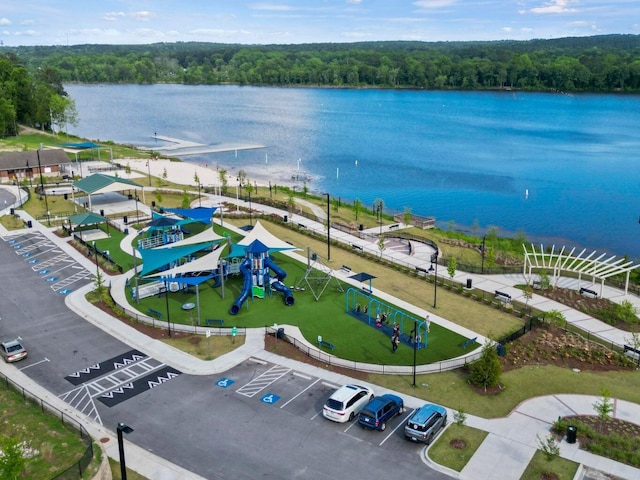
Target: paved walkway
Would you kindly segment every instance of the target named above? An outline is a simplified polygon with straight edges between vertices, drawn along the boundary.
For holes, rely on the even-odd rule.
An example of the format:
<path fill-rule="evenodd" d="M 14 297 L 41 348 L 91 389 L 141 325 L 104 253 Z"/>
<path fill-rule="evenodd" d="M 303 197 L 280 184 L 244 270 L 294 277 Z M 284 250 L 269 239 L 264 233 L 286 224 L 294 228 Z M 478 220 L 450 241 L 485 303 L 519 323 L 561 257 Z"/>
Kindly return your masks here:
<path fill-rule="evenodd" d="M 490 433 L 460 474 L 431 463 L 425 451 L 425 462 L 457 478 L 475 480 L 518 480 L 537 448 L 537 436 L 546 437 L 552 422 L 561 415 L 594 414 L 593 404 L 598 397 L 575 395 L 552 395 L 530 399 L 522 403 L 507 418 L 489 419 L 468 415 L 467 424 Z M 203 361 L 190 356 L 159 341 L 150 339 L 124 323 L 113 318 L 85 301 L 85 293 L 93 287 L 89 285 L 67 296 L 67 305 L 79 315 L 117 338 L 167 364 L 191 374 L 204 375 L 222 372 L 250 357 L 254 357 L 288 366 L 337 384 L 347 383 L 355 380 L 310 365 L 264 352 L 263 329 L 249 330 L 244 345 L 226 355 L 211 361 Z M 118 459 L 118 452 L 114 432 L 94 423 L 34 382 L 13 366 L 0 363 L 0 372 L 83 423 L 94 438 L 110 439 L 103 445 L 110 457 Z M 124 440 L 127 444 L 127 465 L 150 479 L 199 479 L 200 477 L 184 470 Z M 587 467 L 610 473 L 625 479 L 640 479 L 640 470 L 583 451 L 563 441 L 560 445 L 562 457 L 576 461 Z M 455 276 L 473 277 L 474 286 L 490 291 L 507 288 L 523 281 L 518 275 L 496 276 L 469 275 L 459 271 Z M 41 231 L 67 253 L 90 270 L 94 268 L 93 263 L 68 245 L 66 240 L 53 234 L 53 230 L 34 221 L 34 229 Z M 587 323 L 598 322 L 535 294 L 530 303 L 544 310 L 560 308 L 571 321 Z M 616 399 L 614 416 L 640 424 L 640 405 Z M 603 338 L 623 338 L 624 334 L 608 326 L 599 328 Z M 629 297 L 614 289 L 605 288 L 604 295 L 615 301 Z M 423 404 L 424 400 L 402 394 L 408 407 L 414 408 Z M 303 222 L 311 228 L 323 229 L 322 224 L 294 215 L 292 220 Z M 362 240 L 342 235 L 342 239 L 349 242 Z M 124 276 L 113 278 L 114 286 L 118 282 L 124 283 Z M 210 198 L 210 204 L 217 205 L 218 198 Z M 7 231 L 0 225 L 0 234 L 7 235 Z M 419 258 L 413 259 L 422 264 L 429 262 Z M 23 218 L 29 218 L 25 211 L 19 211 Z M 413 258 L 407 255 L 403 261 L 409 262 Z M 583 478 L 581 470 L 576 478 Z M 375 291 L 376 296 L 385 292 Z M 296 330 L 290 329 L 293 336 Z"/>

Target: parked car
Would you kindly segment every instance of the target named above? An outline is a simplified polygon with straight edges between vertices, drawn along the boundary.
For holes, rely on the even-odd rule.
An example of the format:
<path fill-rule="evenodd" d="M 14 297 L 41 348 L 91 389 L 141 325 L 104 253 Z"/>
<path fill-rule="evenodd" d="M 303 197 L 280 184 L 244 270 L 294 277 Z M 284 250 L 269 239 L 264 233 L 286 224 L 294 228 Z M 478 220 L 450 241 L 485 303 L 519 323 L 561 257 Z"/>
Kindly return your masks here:
<path fill-rule="evenodd" d="M 15 362 L 27 357 L 27 351 L 20 342 L 21 341 L 15 340 L 7 341 L 0 344 L 0 353 L 6 362 Z"/>
<path fill-rule="evenodd" d="M 429 445 L 439 430 L 445 427 L 447 422 L 447 411 L 443 407 L 427 403 L 419 409 L 415 411 L 413 415 L 408 419 L 404 429 L 404 434 L 407 439 L 418 442 L 425 442 Z"/>
<path fill-rule="evenodd" d="M 353 420 L 367 403 L 374 398 L 374 393 L 372 389 L 364 386 L 348 384 L 341 387 L 330 396 L 323 408 L 323 416 L 328 419 L 333 421 L 342 423 Z"/>
<path fill-rule="evenodd" d="M 385 394 L 381 396 L 375 397 L 364 407 L 360 413 L 358 421 L 363 427 L 384 431 L 386 428 L 386 424 L 391 418 L 404 412 L 404 404 L 402 399 L 395 395 L 389 394 Z"/>

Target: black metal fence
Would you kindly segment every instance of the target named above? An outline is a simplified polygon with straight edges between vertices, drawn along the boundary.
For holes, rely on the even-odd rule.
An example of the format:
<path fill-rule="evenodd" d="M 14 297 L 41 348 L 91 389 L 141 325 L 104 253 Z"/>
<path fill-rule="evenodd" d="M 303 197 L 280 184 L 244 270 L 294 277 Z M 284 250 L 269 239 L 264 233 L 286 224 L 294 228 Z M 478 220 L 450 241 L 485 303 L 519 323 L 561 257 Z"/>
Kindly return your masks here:
<path fill-rule="evenodd" d="M 93 458 L 93 441 L 83 425 L 62 411 L 16 383 L 3 374 L 0 373 L 2 380 L 2 384 L 6 390 L 12 390 L 21 395 L 24 401 L 29 403 L 39 408 L 42 412 L 58 418 L 63 425 L 70 427 L 78 431 L 82 440 L 86 444 L 86 448 L 80 459 L 60 473 L 52 477 L 51 480 L 72 480 L 82 478 L 82 475 L 91 463 Z"/>

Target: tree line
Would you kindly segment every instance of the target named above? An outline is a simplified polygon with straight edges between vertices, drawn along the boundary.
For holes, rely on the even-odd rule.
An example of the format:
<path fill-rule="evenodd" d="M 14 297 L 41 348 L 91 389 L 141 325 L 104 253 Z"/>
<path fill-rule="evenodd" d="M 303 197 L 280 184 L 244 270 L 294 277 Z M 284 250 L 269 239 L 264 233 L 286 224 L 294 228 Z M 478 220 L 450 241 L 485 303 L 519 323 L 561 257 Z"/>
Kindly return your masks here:
<path fill-rule="evenodd" d="M 12 53 L 4 54 L 0 53 L 0 137 L 18 135 L 18 123 L 51 131 L 60 130 L 68 124 L 74 124 L 78 121 L 74 102 L 67 94 L 62 85 L 62 78 L 56 69 L 49 67 L 42 68 L 32 72 L 23 64 L 21 58 Z"/>
<path fill-rule="evenodd" d="M 515 89 L 533 91 L 592 92 L 640 92 L 640 35 L 604 35 L 547 40 L 474 42 L 366 42 L 342 44 L 248 45 L 185 42 L 142 45 L 94 45 L 31 47 L 18 47 L 12 50 L 32 69 L 50 69 L 56 72 L 62 82 L 99 83 L 126 83 L 232 84 L 244 85 L 396 88 L 485 90 L 494 89 Z"/>

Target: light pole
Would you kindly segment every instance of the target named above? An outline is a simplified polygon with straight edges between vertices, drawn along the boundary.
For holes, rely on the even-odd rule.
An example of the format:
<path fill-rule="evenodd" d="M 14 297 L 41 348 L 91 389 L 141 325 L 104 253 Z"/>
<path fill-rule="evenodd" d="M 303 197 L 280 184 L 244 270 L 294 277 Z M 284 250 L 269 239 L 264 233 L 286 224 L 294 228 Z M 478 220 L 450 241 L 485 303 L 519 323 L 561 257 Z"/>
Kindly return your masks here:
<path fill-rule="evenodd" d="M 151 161 L 147 160 L 146 165 L 148 168 L 148 182 L 149 186 L 151 186 L 151 182 L 150 167 L 150 162 Z"/>
<path fill-rule="evenodd" d="M 252 225 L 252 211 L 251 194 L 251 190 L 249 189 L 247 190 L 249 201 L 249 206 L 250 222 L 251 227 Z M 250 183 L 249 186 L 250 188 Z"/>
<path fill-rule="evenodd" d="M 125 456 L 124 452 L 123 437 L 123 432 L 129 434 L 134 431 L 132 428 L 121 422 L 119 422 L 117 426 L 117 434 L 119 453 L 119 457 L 121 472 L 121 479 L 126 480 L 127 478 Z"/>
<path fill-rule="evenodd" d="M 41 194 L 45 195 L 44 196 L 46 212 L 47 212 L 47 223 L 49 227 L 51 226 L 50 221 L 50 214 L 48 206 L 48 202 L 46 192 L 44 188 L 43 177 L 40 156 L 40 150 L 39 148 L 36 152 L 37 154 L 37 158 L 40 177 L 41 190 Z"/>
<path fill-rule="evenodd" d="M 16 185 L 18 189 L 19 203 L 18 207 L 21 207 L 22 205 L 21 192 L 21 188 L 19 183 L 17 179 L 15 180 L 14 181 L 15 186 Z"/>
<path fill-rule="evenodd" d="M 202 186 L 199 182 L 198 185 L 198 194 L 199 204 L 200 208 L 202 206 L 201 203 L 201 188 Z"/>
<path fill-rule="evenodd" d="M 139 215 L 138 204 L 139 198 L 137 192 L 137 190 L 135 196 L 136 214 L 136 224 L 140 223 L 139 222 Z"/>
<path fill-rule="evenodd" d="M 417 344 L 417 333 L 418 325 L 416 320 L 414 320 L 413 341 L 413 387 L 416 387 L 416 370 Z"/>
<path fill-rule="evenodd" d="M 239 211 L 239 187 L 237 182 L 236 187 L 236 213 L 240 212 Z"/>
<path fill-rule="evenodd" d="M 485 252 L 485 244 L 486 236 L 483 236 L 482 249 L 482 257 L 481 270 L 481 274 L 485 273 L 484 272 L 484 268 Z"/>
<path fill-rule="evenodd" d="M 437 278 L 438 256 L 438 252 L 435 252 L 435 253 L 431 255 L 431 265 L 429 269 L 429 273 L 430 272 L 434 271 L 433 263 L 434 264 L 435 262 L 434 288 L 434 306 L 433 304 L 434 309 L 436 308 L 437 298 Z"/>
<path fill-rule="evenodd" d="M 330 261 L 330 224 L 331 226 L 330 217 L 330 195 L 329 193 L 325 193 L 322 195 L 326 195 L 327 199 L 327 243 L 328 261 Z"/>
<path fill-rule="evenodd" d="M 171 337 L 171 332 L 170 315 L 168 297 L 169 290 L 168 285 L 169 283 L 167 279 L 163 288 L 163 293 L 165 294 L 166 306 L 167 319 L 168 331 L 168 336 Z"/>
<path fill-rule="evenodd" d="M 96 278 L 99 278 L 99 272 L 98 255 L 98 251 L 95 240 L 92 242 L 93 246 L 95 259 L 96 267 Z"/>

